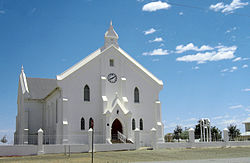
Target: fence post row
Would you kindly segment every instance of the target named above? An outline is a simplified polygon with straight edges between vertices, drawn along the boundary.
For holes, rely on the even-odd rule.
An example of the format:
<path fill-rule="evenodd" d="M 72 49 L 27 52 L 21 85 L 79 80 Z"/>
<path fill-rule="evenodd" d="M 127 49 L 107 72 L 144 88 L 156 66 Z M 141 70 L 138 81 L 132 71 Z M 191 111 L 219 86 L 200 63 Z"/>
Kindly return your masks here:
<path fill-rule="evenodd" d="M 43 130 L 40 128 L 38 131 L 38 147 L 37 145 L 38 149 L 37 154 L 39 155 L 44 154 L 44 150 L 43 139 Z"/>

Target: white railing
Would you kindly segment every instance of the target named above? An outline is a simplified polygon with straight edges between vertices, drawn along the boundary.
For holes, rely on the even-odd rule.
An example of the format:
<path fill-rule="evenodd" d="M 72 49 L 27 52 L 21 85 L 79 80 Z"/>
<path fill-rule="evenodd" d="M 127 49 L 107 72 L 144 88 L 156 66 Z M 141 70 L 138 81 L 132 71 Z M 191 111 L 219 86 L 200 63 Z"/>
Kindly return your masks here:
<path fill-rule="evenodd" d="M 118 131 L 118 139 L 124 143 L 126 143 L 126 136 L 121 133 Z"/>

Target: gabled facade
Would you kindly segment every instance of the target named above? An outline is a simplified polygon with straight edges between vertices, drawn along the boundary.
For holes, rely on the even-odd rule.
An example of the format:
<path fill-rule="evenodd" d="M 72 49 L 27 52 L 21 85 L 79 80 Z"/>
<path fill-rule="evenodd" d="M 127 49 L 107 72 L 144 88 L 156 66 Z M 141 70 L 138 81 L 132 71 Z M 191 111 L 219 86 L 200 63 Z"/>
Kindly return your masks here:
<path fill-rule="evenodd" d="M 87 133 L 93 120 L 95 136 L 95 143 L 113 143 L 117 138 L 118 131 L 124 135 L 129 141 L 133 142 L 134 132 L 136 128 L 140 129 L 142 145 L 146 145 L 150 144 L 151 140 L 150 130 L 154 127 L 157 131 L 157 137 L 158 141 L 163 141 L 163 125 L 161 119 L 161 105 L 159 99 L 159 93 L 163 87 L 163 82 L 158 79 L 119 47 L 118 42 L 118 36 L 111 23 L 109 28 L 105 35 L 104 46 L 100 48 L 61 74 L 57 75 L 56 79 L 40 79 L 26 78 L 23 69 L 19 78 L 17 127 L 15 135 L 15 143 L 19 144 L 31 142 L 32 134 L 36 134 L 36 131 L 40 128 L 44 129 L 45 137 L 45 143 L 55 143 L 86 144 L 88 139 Z M 33 86 L 32 91 L 29 85 Z"/>

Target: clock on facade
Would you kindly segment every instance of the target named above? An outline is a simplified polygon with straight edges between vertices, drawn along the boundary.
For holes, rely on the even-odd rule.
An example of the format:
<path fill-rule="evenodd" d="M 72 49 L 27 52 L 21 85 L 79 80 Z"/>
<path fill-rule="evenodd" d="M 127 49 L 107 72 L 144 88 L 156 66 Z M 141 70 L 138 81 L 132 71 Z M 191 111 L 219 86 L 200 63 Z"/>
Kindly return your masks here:
<path fill-rule="evenodd" d="M 117 75 L 114 73 L 110 73 L 107 78 L 110 83 L 115 83 L 117 80 Z"/>

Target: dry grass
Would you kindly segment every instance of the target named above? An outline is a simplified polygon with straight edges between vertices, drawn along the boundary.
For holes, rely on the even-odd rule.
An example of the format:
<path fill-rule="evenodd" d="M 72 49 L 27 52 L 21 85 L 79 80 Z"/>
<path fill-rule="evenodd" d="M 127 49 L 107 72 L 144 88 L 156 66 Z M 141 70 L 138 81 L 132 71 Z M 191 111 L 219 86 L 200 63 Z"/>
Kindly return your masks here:
<path fill-rule="evenodd" d="M 168 149 L 152 150 L 148 150 L 144 149 L 135 151 L 127 151 L 105 152 L 100 152 L 94 153 L 94 163 L 124 163 L 140 161 L 159 161 L 182 160 L 206 159 L 217 158 L 231 158 L 246 157 L 250 157 L 250 147 L 236 147 L 234 148 L 207 148 L 185 149 Z M 49 154 L 38 156 L 34 156 L 12 157 L 0 157 L 0 162 L 10 162 L 27 163 L 31 162 L 38 163 L 44 162 L 48 163 L 57 162 L 76 162 L 87 163 L 91 162 L 91 153 L 76 153 L 78 154 L 73 154 L 69 157 L 62 154 Z"/>

